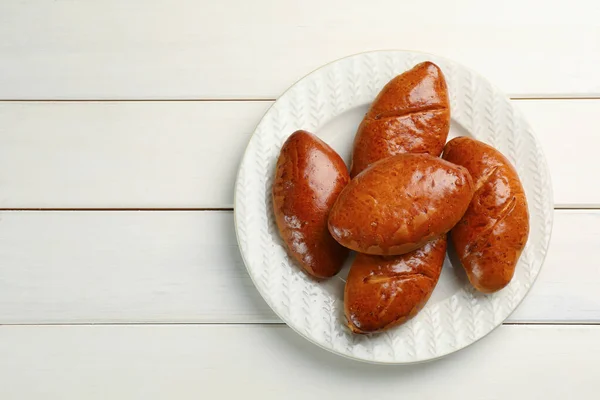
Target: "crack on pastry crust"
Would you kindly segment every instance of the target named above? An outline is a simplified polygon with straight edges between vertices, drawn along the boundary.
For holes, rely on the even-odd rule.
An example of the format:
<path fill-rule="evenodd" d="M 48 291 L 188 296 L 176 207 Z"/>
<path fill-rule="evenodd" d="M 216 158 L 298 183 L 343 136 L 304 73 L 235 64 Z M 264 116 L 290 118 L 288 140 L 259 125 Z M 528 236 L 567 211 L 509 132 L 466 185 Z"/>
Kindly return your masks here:
<path fill-rule="evenodd" d="M 496 226 L 501 222 L 513 211 L 516 206 L 517 201 L 516 196 L 513 196 L 511 200 L 506 204 L 500 212 L 494 223 L 489 227 L 485 229 L 478 235 L 479 239 L 465 249 L 465 253 L 464 257 L 467 258 L 479 249 L 482 245 L 486 243 Z"/>
<path fill-rule="evenodd" d="M 405 281 L 413 280 L 419 277 L 428 278 L 426 279 L 433 280 L 430 277 L 422 273 L 407 272 L 409 273 L 401 273 L 390 276 L 375 276 L 373 275 L 363 278 L 363 282 L 367 284 L 387 283 L 393 281 L 396 283 L 401 283 Z"/>
<path fill-rule="evenodd" d="M 370 120 L 380 120 L 411 116 L 417 114 L 434 111 L 443 111 L 448 110 L 448 107 L 436 105 L 431 105 L 422 107 L 405 110 L 397 110 L 385 112 L 380 113 L 374 116 L 368 117 L 365 119 Z"/>
<path fill-rule="evenodd" d="M 495 166 L 491 168 L 476 181 L 475 188 L 474 193 L 475 193 L 489 181 L 497 170 L 499 169 L 499 166 Z"/>
<path fill-rule="evenodd" d="M 397 274 L 390 276 L 369 276 L 364 278 L 363 282 L 367 284 L 386 284 L 384 283 L 392 282 L 396 284 L 401 284 L 405 282 L 412 281 L 420 278 L 430 280 L 428 281 L 433 281 L 433 279 L 421 273 L 411 273 Z M 388 311 L 397 297 L 401 290 L 393 290 L 390 296 L 386 299 L 386 303 L 378 314 L 378 318 L 382 318 Z M 384 289 L 382 285 L 379 291 L 380 300 L 375 307 L 375 309 L 379 308 L 385 296 L 383 294 Z M 392 323 L 398 320 L 397 317 Z M 406 316 L 401 316 L 398 318 L 403 318 Z"/>
<path fill-rule="evenodd" d="M 388 311 L 398 294 L 397 290 L 392 292 L 392 293 L 387 300 L 386 304 L 383 306 L 382 310 L 378 313 L 378 318 L 382 318 Z M 383 290 L 383 288 L 381 288 L 379 294 L 380 292 L 380 300 L 376 307 L 376 308 L 380 306 L 381 302 L 383 299 L 381 293 Z"/>

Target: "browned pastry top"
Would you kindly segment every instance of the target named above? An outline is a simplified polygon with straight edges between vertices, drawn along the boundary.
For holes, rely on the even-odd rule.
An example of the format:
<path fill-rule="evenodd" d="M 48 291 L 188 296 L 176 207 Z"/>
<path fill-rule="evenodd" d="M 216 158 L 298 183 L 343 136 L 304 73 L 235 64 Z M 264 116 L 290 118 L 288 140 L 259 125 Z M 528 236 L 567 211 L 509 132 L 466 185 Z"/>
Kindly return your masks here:
<path fill-rule="evenodd" d="M 329 222 L 329 229 L 333 237 L 344 246 L 362 253 L 382 255 L 404 254 L 449 231 L 463 215 L 471 199 L 473 192 L 473 183 L 468 171 L 464 168 L 425 154 L 400 154 L 375 163 L 352 180 L 341 192 L 330 213 Z"/>
<path fill-rule="evenodd" d="M 274 210 L 277 224 L 282 237 L 292 255 L 309 274 L 321 278 L 333 276 L 340 270 L 348 252 L 333 239 L 328 231 L 327 220 L 329 212 L 338 195 L 349 180 L 347 168 L 340 156 L 324 142 L 306 131 L 296 131 L 287 140 L 282 147 L 278 161 L 272 193 Z"/>
<path fill-rule="evenodd" d="M 354 143 L 351 172 L 351 177 L 355 176 L 374 162 L 401 153 L 427 153 L 434 156 L 440 156 L 450 128 L 450 113 L 447 86 L 443 75 L 438 66 L 430 62 L 423 62 L 391 80 L 381 91 L 370 107 L 358 130 Z"/>
<path fill-rule="evenodd" d="M 412 317 L 425 305 L 438 281 L 444 261 L 446 248 L 446 235 L 439 238 L 410 253 L 398 256 L 381 256 L 358 254 L 350 270 L 346 283 L 344 300 L 346 316 L 349 328 L 356 333 L 368 333 L 380 331 L 405 322 Z"/>
<path fill-rule="evenodd" d="M 475 183 L 475 194 L 464 216 L 451 233 L 454 246 L 472 284 L 482 292 L 494 292 L 506 286 L 512 278 L 519 257 L 525 245 L 529 231 L 529 220 L 526 196 L 516 171 L 507 158 L 494 148 L 482 142 L 466 137 L 459 137 L 448 142 L 444 151 L 444 159 L 463 166 L 469 170 Z"/>

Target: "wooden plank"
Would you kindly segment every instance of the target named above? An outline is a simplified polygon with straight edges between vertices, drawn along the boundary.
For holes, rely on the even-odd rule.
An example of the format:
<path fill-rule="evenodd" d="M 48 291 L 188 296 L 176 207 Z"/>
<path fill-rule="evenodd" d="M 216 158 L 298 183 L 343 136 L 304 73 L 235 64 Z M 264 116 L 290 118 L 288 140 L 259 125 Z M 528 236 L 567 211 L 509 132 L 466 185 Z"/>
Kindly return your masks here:
<path fill-rule="evenodd" d="M 249 138 L 260 118 L 270 104 L 262 102 L 84 102 L 80 103 L 0 103 L 0 208 L 112 208 L 231 207 L 233 200 L 233 188 L 238 166 Z"/>
<path fill-rule="evenodd" d="M 0 323 L 159 322 L 248 322 L 274 318 L 269 308 L 260 297 L 247 274 L 237 248 L 231 212 L 2 212 L 0 216 L 0 295 Z"/>
<path fill-rule="evenodd" d="M 0 102 L 0 208 L 232 208 L 234 182 L 238 167 L 250 135 L 271 102 Z M 599 186 L 580 182 L 595 182 L 597 166 L 595 150 L 600 123 L 596 117 L 600 112 L 600 100 L 528 100 L 515 102 L 526 115 L 543 144 L 552 174 L 556 206 L 561 207 L 600 207 L 600 191 Z"/>
<path fill-rule="evenodd" d="M 597 186 L 585 182 L 594 182 L 598 165 L 594 144 L 598 139 L 596 133 L 600 131 L 600 120 L 594 117 L 600 110 L 600 100 L 562 100 L 558 101 L 522 101 L 514 102 L 523 112 L 542 144 L 550 170 L 554 194 L 555 207 L 562 208 L 597 208 L 600 204 L 600 190 Z"/>
<path fill-rule="evenodd" d="M 536 12 L 517 12 L 524 8 L 521 0 L 507 0 L 489 5 L 476 0 L 462 0 L 458 2 L 436 2 L 435 6 L 425 7 L 419 2 L 355 1 L 333 1 L 273 2 L 269 0 L 201 2 L 184 0 L 74 2 L 65 0 L 39 3 L 11 0 L 0 3 L 0 99 L 102 99 L 275 98 L 298 79 L 323 64 L 347 55 L 372 49 L 414 49 L 446 56 L 477 70 L 508 93 L 519 96 L 588 96 L 600 94 L 600 75 L 596 72 L 600 61 L 600 28 L 597 21 L 600 5 L 595 0 L 572 0 L 567 7 L 553 7 L 543 0 L 530 0 L 526 5 Z"/>
<path fill-rule="evenodd" d="M 339 357 L 316 347 L 284 326 L 188 326 L 141 326 L 6 326 L 0 327 L 0 371 L 2 378 L 0 397 L 8 399 L 106 399 L 113 398 L 146 399 L 250 398 L 271 399 L 310 399 L 327 397 L 359 400 L 367 397 L 375 399 L 417 398 L 422 399 L 563 399 L 573 397 L 591 399 L 597 396 L 597 366 L 600 355 L 599 326 L 503 326 L 477 343 L 452 355 L 433 362 L 408 366 L 369 365 Z"/>
<path fill-rule="evenodd" d="M 237 248 L 231 212 L 193 212 L 189 211 L 153 212 L 80 212 L 0 212 L 0 324 L 73 323 L 235 323 L 280 322 L 264 302 L 250 281 Z M 596 260 L 600 258 L 600 211 L 556 211 L 552 242 L 542 271 L 529 295 L 508 321 L 514 322 L 600 322 L 600 277 Z"/>

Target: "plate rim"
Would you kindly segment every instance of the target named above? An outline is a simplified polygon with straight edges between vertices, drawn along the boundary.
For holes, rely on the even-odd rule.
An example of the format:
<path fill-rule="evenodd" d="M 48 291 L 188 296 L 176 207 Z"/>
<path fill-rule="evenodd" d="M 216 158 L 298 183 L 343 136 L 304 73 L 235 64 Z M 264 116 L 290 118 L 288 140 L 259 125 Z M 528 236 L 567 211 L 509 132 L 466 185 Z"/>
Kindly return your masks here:
<path fill-rule="evenodd" d="M 437 356 L 405 361 L 369 359 L 342 352 L 326 346 L 288 322 L 271 303 L 271 296 L 266 296 L 249 266 L 240 241 L 238 207 L 238 195 L 240 183 L 240 177 L 249 148 L 258 131 L 260 126 L 276 105 L 279 100 L 310 76 L 327 67 L 347 59 L 371 54 L 400 53 L 407 53 L 436 58 L 456 65 L 484 81 L 507 100 L 511 100 L 509 96 L 477 71 L 460 63 L 446 57 L 423 51 L 408 49 L 393 49 L 389 48 L 358 52 L 334 59 L 321 65 L 302 76 L 282 92 L 265 111 L 255 126 L 242 155 L 235 179 L 233 206 L 234 228 L 237 242 L 241 257 L 247 272 L 255 288 L 272 311 L 281 321 L 286 326 L 311 343 L 329 352 L 350 360 L 377 365 L 407 365 L 420 364 L 434 361 L 447 357 L 471 346 L 495 331 L 515 312 L 526 297 L 537 280 L 545 262 L 550 246 L 554 224 L 554 199 L 552 179 L 546 156 L 540 141 L 535 131 L 530 128 L 529 132 L 533 137 L 542 160 L 547 181 L 546 190 L 548 194 L 547 202 L 551 211 L 547 219 L 549 222 L 546 247 L 544 252 L 540 259 L 540 266 L 532 281 L 530 286 L 508 314 L 502 320 L 481 336 L 461 347 Z M 526 122 L 529 126 L 520 107 L 511 101 L 511 105 Z"/>

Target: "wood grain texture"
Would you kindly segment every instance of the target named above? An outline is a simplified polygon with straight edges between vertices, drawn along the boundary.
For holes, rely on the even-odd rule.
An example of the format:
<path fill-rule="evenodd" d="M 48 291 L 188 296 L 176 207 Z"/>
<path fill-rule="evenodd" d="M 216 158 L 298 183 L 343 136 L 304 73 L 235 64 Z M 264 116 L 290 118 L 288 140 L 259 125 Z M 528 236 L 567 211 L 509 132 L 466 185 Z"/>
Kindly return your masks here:
<path fill-rule="evenodd" d="M 210 2 L 183 0 L 78 2 L 62 0 L 53 2 L 3 1 L 0 5 L 0 99 L 95 99 L 274 98 L 299 78 L 325 63 L 347 55 L 368 50 L 396 48 L 420 50 L 449 57 L 480 72 L 506 92 L 521 96 L 587 96 L 600 94 L 600 77 L 597 73 L 600 55 L 599 3 L 593 0 L 572 0 L 567 7 L 554 7 L 542 0 L 528 0 L 527 7 L 536 12 L 519 12 L 524 6 L 520 0 L 497 2 L 492 7 L 477 0 L 441 2 L 426 8 L 419 2 L 389 2 L 381 0 L 359 2 L 310 0 L 301 2 L 258 0 L 250 3 L 233 0 Z"/>
<path fill-rule="evenodd" d="M 261 102 L 104 102 L 62 103 L 0 103 L 0 208 L 81 208 L 232 207 L 233 189 L 239 163 L 250 136 L 259 120 L 270 104 Z"/>
<path fill-rule="evenodd" d="M 349 399 L 410 397 L 460 399 L 597 397 L 598 326 L 502 326 L 489 337 L 446 359 L 405 369 L 358 364 L 322 351 L 281 324 L 251 284 L 237 249 L 231 212 L 0 212 L 0 399 L 211 398 L 315 399 L 326 393 Z M 89 100 L 274 99 L 303 75 L 334 59 L 370 49 L 399 48 L 422 50 L 448 57 L 474 69 L 513 97 L 600 97 L 600 3 L 593 0 L 573 0 L 566 5 L 539 0 L 488 3 L 475 0 L 423 3 L 290 1 L 103 0 L 97 2 L 8 0 L 0 2 L 0 100 Z M 271 102 L 7 102 L 0 102 L 0 208 L 227 208 L 232 206 L 234 178 L 249 136 Z M 514 323 L 600 323 L 599 267 L 600 211 L 555 211 L 554 232 L 547 260 L 531 293 L 508 321 Z M 596 155 L 600 100 L 518 101 L 543 145 L 551 169 L 557 207 L 600 207 Z M 23 326 L 2 324 L 146 323 L 218 323 L 211 325 Z"/>
<path fill-rule="evenodd" d="M 233 187 L 238 167 L 251 133 L 272 102 L 0 102 L 0 208 L 230 208 L 233 202 Z M 599 186 L 580 182 L 595 182 L 597 169 L 595 145 L 600 124 L 596 116 L 600 111 L 600 100 L 526 100 L 514 102 L 525 114 L 543 145 L 552 175 L 556 207 L 600 207 L 600 191 Z"/>
<path fill-rule="evenodd" d="M 281 322 L 264 302 L 250 280 L 240 256 L 235 237 L 231 212 L 172 211 L 168 212 L 134 212 L 130 211 L 98 212 L 79 211 L 75 212 L 0 212 L 0 324 L 73 323 L 234 323 Z M 528 296 L 508 321 L 515 322 L 600 323 L 600 274 L 595 260 L 600 259 L 600 211 L 556 211 L 553 234 L 548 255 L 539 277 Z M 578 273 L 568 272 L 575 267 Z"/>
<path fill-rule="evenodd" d="M 405 367 L 370 365 L 342 358 L 310 344 L 290 329 L 283 326 L 151 326 L 120 326 L 0 327 L 0 372 L 3 378 L 0 387 L 0 397 L 8 399 L 97 399 L 120 398 L 152 400 L 170 398 L 182 399 L 215 398 L 307 399 L 322 398 L 325 392 L 335 398 L 354 399 L 441 398 L 450 400 L 470 398 L 485 399 L 565 399 L 577 394 L 578 398 L 592 399 L 597 393 L 597 361 L 600 356 L 600 326 L 502 326 L 483 340 L 457 353 L 437 361 Z M 577 371 L 567 371 L 569 366 L 577 366 Z"/>

